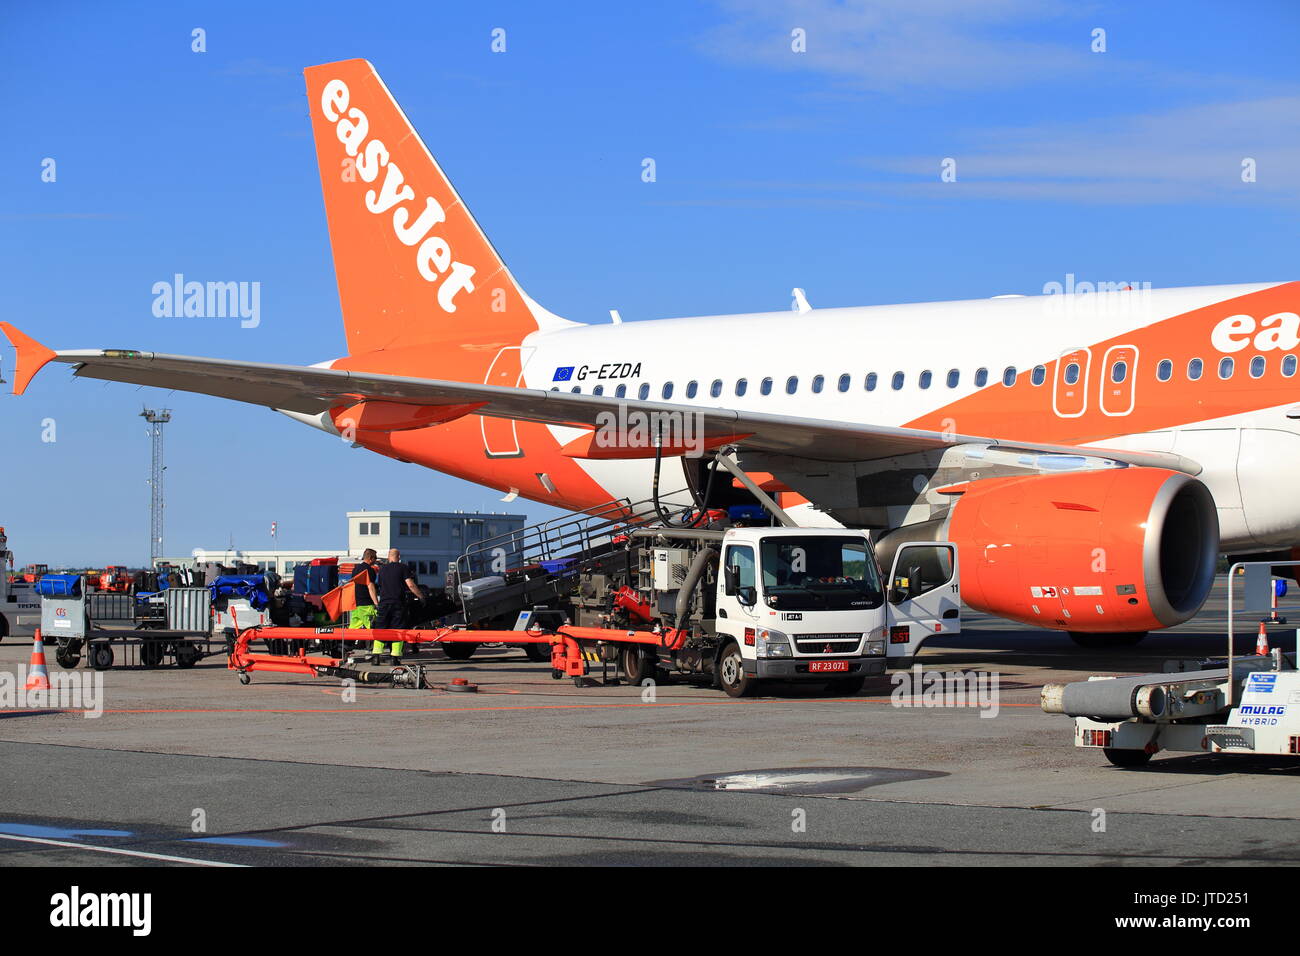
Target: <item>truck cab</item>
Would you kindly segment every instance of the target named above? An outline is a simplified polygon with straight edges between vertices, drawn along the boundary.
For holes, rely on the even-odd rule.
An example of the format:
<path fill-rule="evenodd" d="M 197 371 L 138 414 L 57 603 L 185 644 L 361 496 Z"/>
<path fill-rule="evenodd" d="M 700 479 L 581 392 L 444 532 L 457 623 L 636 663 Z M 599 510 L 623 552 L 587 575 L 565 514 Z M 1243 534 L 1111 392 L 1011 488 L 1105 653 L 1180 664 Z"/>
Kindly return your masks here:
<path fill-rule="evenodd" d="M 3 527 L 0 527 L 0 639 L 12 636 L 31 636 L 39 623 L 40 613 L 39 600 L 35 594 L 34 585 L 19 575 L 14 574 L 12 568 L 12 553 L 7 548 L 7 539 Z"/>
<path fill-rule="evenodd" d="M 750 693 L 758 680 L 825 681 L 835 690 L 855 694 L 868 677 L 883 674 L 890 659 L 911 658 L 930 635 L 960 631 L 960 599 L 956 547 L 947 542 L 908 544 L 898 550 L 888 576 L 882 575 L 869 537 L 863 530 L 788 528 L 731 528 L 721 536 L 714 629 L 721 646 L 716 668 L 720 685 L 734 697 Z"/>

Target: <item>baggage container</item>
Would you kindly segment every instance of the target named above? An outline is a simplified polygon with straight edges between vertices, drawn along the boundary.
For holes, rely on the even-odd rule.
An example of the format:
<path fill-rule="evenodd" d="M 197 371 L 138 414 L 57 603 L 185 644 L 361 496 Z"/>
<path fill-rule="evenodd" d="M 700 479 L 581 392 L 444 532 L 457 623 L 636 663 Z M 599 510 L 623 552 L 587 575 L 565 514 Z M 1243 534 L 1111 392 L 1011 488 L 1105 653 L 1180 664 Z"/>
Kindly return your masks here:
<path fill-rule="evenodd" d="M 209 589 L 205 587 L 171 587 L 164 592 L 167 622 L 167 628 L 174 630 L 189 631 L 207 631 L 210 627 L 210 611 L 211 597 Z"/>

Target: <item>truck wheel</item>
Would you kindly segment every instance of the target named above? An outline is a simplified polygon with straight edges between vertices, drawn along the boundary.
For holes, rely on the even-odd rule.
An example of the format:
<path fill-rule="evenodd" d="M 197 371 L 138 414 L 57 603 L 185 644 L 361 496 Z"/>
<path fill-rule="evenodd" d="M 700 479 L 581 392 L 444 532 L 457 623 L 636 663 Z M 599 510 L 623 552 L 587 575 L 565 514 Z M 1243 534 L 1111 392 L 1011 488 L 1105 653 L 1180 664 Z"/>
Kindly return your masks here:
<path fill-rule="evenodd" d="M 442 644 L 442 648 L 447 657 L 452 660 L 461 661 L 468 660 L 476 651 L 477 645 L 470 643 L 463 643 L 458 642 Z"/>
<path fill-rule="evenodd" d="M 866 677 L 857 677 L 835 680 L 828 683 L 826 688 L 829 693 L 838 696 L 852 696 L 861 692 L 866 682 Z"/>
<path fill-rule="evenodd" d="M 1110 763 L 1118 767 L 1138 767 L 1146 765 L 1151 760 L 1152 754 L 1144 750 L 1109 748 L 1104 748 L 1103 752 Z"/>
<path fill-rule="evenodd" d="M 113 652 L 111 646 L 107 643 L 99 643 L 91 647 L 90 652 L 90 662 L 92 667 L 96 670 L 106 670 L 112 667 L 114 658 Z"/>
<path fill-rule="evenodd" d="M 549 644 L 527 644 L 522 647 L 529 661 L 537 662 L 545 662 L 551 660 L 551 648 Z"/>
<path fill-rule="evenodd" d="M 724 691 L 730 696 L 736 698 L 747 696 L 753 692 L 757 681 L 745 674 L 744 660 L 738 645 L 730 642 L 723 651 L 717 663 L 719 683 Z"/>
<path fill-rule="evenodd" d="M 636 686 L 640 686 L 642 681 L 647 679 L 654 680 L 657 669 L 657 663 L 654 658 L 643 652 L 638 646 L 629 646 L 622 649 L 620 653 L 620 667 L 629 683 Z"/>
<path fill-rule="evenodd" d="M 200 651 L 193 643 L 186 642 L 177 644 L 175 651 L 175 662 L 177 667 L 182 669 L 193 667 L 200 658 Z"/>

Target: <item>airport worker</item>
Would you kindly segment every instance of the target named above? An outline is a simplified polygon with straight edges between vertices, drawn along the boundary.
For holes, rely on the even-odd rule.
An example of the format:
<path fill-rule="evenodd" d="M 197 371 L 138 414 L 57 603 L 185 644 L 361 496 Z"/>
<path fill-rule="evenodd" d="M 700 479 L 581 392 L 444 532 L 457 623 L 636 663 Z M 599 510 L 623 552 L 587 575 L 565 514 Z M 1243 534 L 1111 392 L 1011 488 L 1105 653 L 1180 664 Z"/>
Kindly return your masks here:
<path fill-rule="evenodd" d="M 414 574 L 409 567 L 400 560 L 400 551 L 395 548 L 389 551 L 387 563 L 380 567 L 378 574 L 378 590 L 379 602 L 374 626 L 378 629 L 392 628 L 399 629 L 406 626 L 405 596 L 408 590 L 418 600 L 422 601 L 422 596 L 417 586 Z M 400 660 L 404 650 L 404 642 L 393 641 L 392 657 Z M 384 654 L 385 642 L 375 640 L 371 652 L 376 656 Z"/>
<path fill-rule="evenodd" d="M 355 581 L 368 572 L 364 581 L 358 581 L 354 586 L 354 607 L 350 613 L 349 627 L 353 629 L 368 629 L 373 626 L 379 600 L 376 582 L 380 567 L 375 549 L 367 548 L 363 553 L 361 562 L 355 567 L 350 580 Z"/>

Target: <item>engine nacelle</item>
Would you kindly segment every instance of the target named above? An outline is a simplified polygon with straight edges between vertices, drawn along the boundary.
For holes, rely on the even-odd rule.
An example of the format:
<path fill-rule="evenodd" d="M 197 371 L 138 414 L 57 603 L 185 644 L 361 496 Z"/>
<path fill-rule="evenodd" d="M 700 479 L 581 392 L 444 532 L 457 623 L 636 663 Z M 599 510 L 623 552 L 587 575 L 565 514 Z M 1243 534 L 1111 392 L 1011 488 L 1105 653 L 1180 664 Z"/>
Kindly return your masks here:
<path fill-rule="evenodd" d="M 1156 468 L 1130 467 L 1092 471 L 979 480 L 954 488 L 961 492 L 939 534 L 958 545 L 961 562 L 961 587 L 966 605 L 1012 620 L 1076 632 L 1135 632 L 1174 626 L 1197 614 L 1212 587 L 1218 555 L 1219 529 L 1214 499 L 1203 483 L 1185 474 Z"/>

